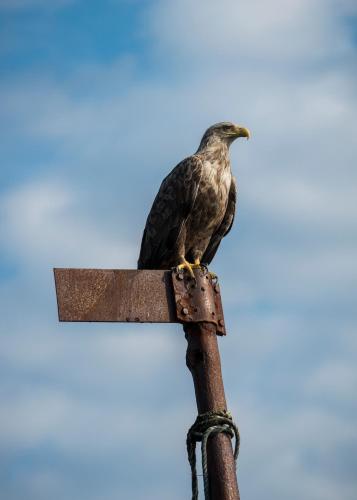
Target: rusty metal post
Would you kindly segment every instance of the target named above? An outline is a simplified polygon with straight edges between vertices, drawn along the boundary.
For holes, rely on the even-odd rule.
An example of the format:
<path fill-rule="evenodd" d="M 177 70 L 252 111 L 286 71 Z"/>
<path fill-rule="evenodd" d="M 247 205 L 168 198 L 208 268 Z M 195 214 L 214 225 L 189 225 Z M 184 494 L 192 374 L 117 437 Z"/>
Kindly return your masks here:
<path fill-rule="evenodd" d="M 217 334 L 226 335 L 219 285 L 213 282 L 211 274 L 195 269 L 195 282 L 181 275 L 173 273 L 173 286 L 178 318 L 184 323 L 185 335 L 188 343 L 186 359 L 187 366 L 191 372 L 194 383 L 198 413 L 217 412 L 227 411 L 217 339 Z M 210 500 L 239 500 L 239 495 L 233 451 L 230 437 L 224 433 L 218 433 L 210 437 L 207 444 L 207 452 Z"/>
<path fill-rule="evenodd" d="M 198 413 L 227 410 L 216 331 L 216 326 L 212 323 L 201 322 L 203 323 L 188 323 L 183 326 L 188 344 L 186 358 L 186 363 L 192 375 L 194 383 Z M 211 437 L 208 441 L 207 451 L 208 459 L 208 469 L 210 485 L 211 500 L 239 500 L 239 494 L 234 457 L 230 437 L 222 432 Z"/>

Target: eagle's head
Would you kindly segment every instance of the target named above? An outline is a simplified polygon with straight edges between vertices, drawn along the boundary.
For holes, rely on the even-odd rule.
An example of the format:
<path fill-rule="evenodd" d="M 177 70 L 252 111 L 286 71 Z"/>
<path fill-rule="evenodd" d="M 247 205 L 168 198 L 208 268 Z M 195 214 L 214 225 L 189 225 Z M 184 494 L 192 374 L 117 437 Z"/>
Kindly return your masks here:
<path fill-rule="evenodd" d="M 234 124 L 230 122 L 220 122 L 209 127 L 204 134 L 200 144 L 200 148 L 208 145 L 213 145 L 218 142 L 222 143 L 222 142 L 228 146 L 236 139 L 240 137 L 250 138 L 250 133 L 248 129 L 242 126 Z"/>

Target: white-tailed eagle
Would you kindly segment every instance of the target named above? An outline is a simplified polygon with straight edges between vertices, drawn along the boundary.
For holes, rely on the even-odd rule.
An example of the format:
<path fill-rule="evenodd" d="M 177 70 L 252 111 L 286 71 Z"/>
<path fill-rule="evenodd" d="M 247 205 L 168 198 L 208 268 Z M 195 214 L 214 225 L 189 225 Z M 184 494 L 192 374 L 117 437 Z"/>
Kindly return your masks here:
<path fill-rule="evenodd" d="M 193 275 L 192 269 L 203 264 L 208 265 L 212 260 L 222 239 L 230 230 L 234 220 L 237 192 L 235 179 L 232 174 L 229 153 L 229 146 L 238 137 L 251 137 L 247 128 L 223 121 L 208 128 L 203 137 L 196 153 L 180 162 L 163 181 L 157 194 L 148 217 L 143 235 L 138 265 L 138 269 L 169 269 L 177 266 L 182 269 L 186 269 Z"/>

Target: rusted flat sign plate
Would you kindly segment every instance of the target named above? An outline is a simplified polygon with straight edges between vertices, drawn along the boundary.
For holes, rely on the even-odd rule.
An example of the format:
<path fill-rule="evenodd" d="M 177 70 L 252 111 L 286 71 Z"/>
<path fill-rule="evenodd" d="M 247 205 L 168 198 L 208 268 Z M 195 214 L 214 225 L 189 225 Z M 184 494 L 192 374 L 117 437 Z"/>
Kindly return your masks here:
<path fill-rule="evenodd" d="M 90 269 L 66 269 L 54 268 L 59 318 L 60 321 L 126 322 L 178 322 L 172 284 L 171 271 L 151 270 L 112 270 Z"/>

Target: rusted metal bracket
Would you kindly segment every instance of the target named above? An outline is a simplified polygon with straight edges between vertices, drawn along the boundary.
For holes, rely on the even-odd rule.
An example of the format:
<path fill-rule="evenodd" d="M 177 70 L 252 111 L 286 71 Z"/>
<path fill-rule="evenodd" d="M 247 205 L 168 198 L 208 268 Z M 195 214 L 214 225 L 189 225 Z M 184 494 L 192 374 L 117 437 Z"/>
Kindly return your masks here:
<path fill-rule="evenodd" d="M 186 273 L 176 270 L 172 270 L 172 281 L 178 321 L 185 323 L 210 322 L 216 325 L 218 335 L 226 335 L 222 304 L 218 280 L 212 277 L 212 275 L 203 269 L 194 269 L 195 280 Z"/>

